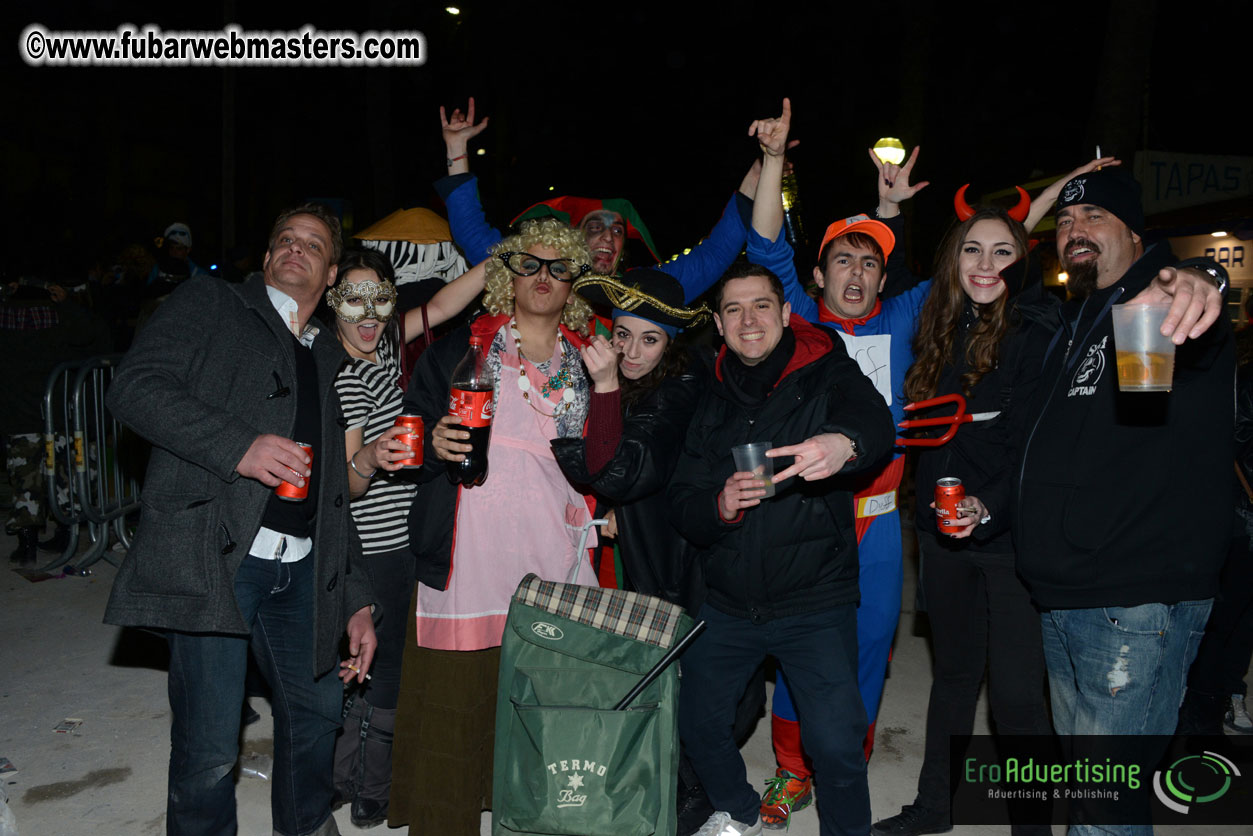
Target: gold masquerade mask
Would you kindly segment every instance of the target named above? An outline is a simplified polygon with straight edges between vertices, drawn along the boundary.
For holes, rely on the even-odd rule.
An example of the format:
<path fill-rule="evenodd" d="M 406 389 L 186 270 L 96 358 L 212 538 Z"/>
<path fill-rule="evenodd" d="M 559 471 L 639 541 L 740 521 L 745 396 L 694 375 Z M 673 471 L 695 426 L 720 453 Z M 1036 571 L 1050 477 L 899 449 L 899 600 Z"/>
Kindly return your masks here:
<path fill-rule="evenodd" d="M 327 290 L 325 299 L 338 318 L 348 323 L 354 323 L 367 319 L 374 319 L 381 323 L 385 323 L 393 316 L 397 295 L 397 289 L 391 281 L 385 279 L 380 282 L 369 280 L 356 283 L 342 283 Z"/>

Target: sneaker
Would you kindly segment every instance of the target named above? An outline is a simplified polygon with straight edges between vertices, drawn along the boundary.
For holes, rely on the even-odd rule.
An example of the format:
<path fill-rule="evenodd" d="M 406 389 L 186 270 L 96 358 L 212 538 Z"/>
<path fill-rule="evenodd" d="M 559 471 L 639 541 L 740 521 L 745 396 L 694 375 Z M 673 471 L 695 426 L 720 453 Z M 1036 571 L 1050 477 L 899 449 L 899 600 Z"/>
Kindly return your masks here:
<path fill-rule="evenodd" d="M 1238 734 L 1253 734 L 1253 720 L 1246 709 L 1244 694 L 1232 694 L 1230 701 L 1230 706 L 1225 715 L 1224 722 L 1225 726 Z"/>
<path fill-rule="evenodd" d="M 788 828 L 791 813 L 799 811 L 810 805 L 813 799 L 813 785 L 812 776 L 801 778 L 781 767 L 776 770 L 776 776 L 766 780 L 766 789 L 762 796 L 760 815 L 763 829 L 775 830 Z"/>
<path fill-rule="evenodd" d="M 733 820 L 728 812 L 716 811 L 693 836 L 760 836 L 762 829 L 762 825 L 760 817 L 752 824 L 746 824 Z"/>
<path fill-rule="evenodd" d="M 905 805 L 900 814 L 873 823 L 871 833 L 875 836 L 919 836 L 923 834 L 934 834 L 950 832 L 953 828 L 948 815 L 917 805 Z"/>

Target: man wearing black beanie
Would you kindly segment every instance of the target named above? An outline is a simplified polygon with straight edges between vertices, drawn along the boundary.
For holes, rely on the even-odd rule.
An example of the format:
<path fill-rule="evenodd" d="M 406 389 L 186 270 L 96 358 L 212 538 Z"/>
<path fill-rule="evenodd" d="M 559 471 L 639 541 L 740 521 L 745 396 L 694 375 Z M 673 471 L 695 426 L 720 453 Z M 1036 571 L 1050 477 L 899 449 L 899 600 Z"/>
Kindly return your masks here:
<path fill-rule="evenodd" d="M 1057 252 L 1074 298 L 1063 305 L 1056 329 L 1037 329 L 1048 348 L 1040 382 L 1020 412 L 1021 456 L 1011 507 L 1019 569 L 1041 613 L 1055 729 L 1086 746 L 1114 745 L 1110 751 L 1083 749 L 1094 757 L 1123 754 L 1149 764 L 1163 753 L 1159 744 L 1114 735 L 1172 735 L 1187 675 L 1207 620 L 1229 534 L 1234 356 L 1230 322 L 1218 314 L 1227 276 L 1220 266 L 1199 259 L 1178 264 L 1166 241 L 1145 247 L 1140 185 L 1117 169 L 1107 168 L 1076 176 L 1063 187 L 1057 206 Z M 1170 393 L 1125 393 L 1118 389 L 1110 308 L 1117 303 L 1172 300 L 1175 304 L 1162 329 L 1178 344 Z M 1149 822 L 1146 798 L 1140 807 L 1089 808 L 1083 815 L 1103 832 L 1128 833 Z"/>
<path fill-rule="evenodd" d="M 1117 169 L 1105 169 L 1074 178 L 1066 184 L 1059 199 L 1057 218 L 1059 259 L 1069 275 L 1068 286 L 1073 294 L 1087 298 L 1100 285 L 1106 286 L 1120 278 L 1128 265 L 1142 254 L 1143 214 L 1140 205 L 1138 184 Z"/>

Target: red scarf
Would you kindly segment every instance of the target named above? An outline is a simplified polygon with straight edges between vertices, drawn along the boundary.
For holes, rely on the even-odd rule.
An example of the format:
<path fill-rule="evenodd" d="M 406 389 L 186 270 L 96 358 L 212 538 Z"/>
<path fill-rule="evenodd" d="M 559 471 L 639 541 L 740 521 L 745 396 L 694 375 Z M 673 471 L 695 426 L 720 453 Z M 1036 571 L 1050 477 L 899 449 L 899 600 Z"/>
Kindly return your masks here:
<path fill-rule="evenodd" d="M 854 326 L 863 325 L 870 319 L 878 315 L 881 310 L 881 300 L 876 298 L 874 306 L 865 316 L 858 318 L 844 318 L 831 311 L 826 305 L 824 299 L 818 298 L 819 321 L 825 323 L 837 323 L 847 334 L 854 335 Z"/>

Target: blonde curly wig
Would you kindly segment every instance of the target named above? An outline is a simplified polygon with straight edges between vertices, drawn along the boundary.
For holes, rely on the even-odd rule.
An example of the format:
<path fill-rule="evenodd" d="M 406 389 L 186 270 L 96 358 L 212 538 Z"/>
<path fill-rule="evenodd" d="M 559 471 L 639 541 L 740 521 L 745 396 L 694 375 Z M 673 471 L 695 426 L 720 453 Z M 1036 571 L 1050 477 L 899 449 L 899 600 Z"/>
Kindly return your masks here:
<path fill-rule="evenodd" d="M 554 217 L 522 221 L 519 233 L 505 238 L 492 248 L 486 266 L 486 287 L 484 303 L 490 314 L 512 314 L 514 310 L 513 274 L 495 255 L 504 252 L 529 252 L 531 248 L 545 246 L 555 249 L 561 258 L 568 258 L 580 265 L 591 263 L 591 257 L 584 235 L 580 230 L 573 229 Z M 589 304 L 572 290 L 562 313 L 561 324 L 587 335 L 592 312 Z"/>

